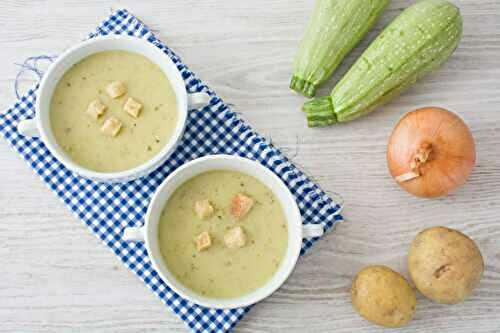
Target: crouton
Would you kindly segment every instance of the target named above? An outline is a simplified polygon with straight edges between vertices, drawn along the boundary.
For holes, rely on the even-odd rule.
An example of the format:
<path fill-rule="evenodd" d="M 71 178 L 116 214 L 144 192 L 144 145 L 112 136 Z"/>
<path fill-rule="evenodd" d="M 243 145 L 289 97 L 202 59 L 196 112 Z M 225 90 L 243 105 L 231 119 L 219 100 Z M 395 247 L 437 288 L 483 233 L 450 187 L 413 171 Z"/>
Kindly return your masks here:
<path fill-rule="evenodd" d="M 120 81 L 114 81 L 107 85 L 106 90 L 107 94 L 112 98 L 115 99 L 124 95 L 127 91 L 126 87 L 124 83 Z"/>
<path fill-rule="evenodd" d="M 130 115 L 135 118 L 138 118 L 143 105 L 136 100 L 131 97 L 130 96 L 124 105 L 123 110 L 127 112 Z"/>
<path fill-rule="evenodd" d="M 231 215 L 237 219 L 240 219 L 247 215 L 253 206 L 255 201 L 251 198 L 245 195 L 240 193 L 235 196 L 232 200 L 231 205 Z"/>
<path fill-rule="evenodd" d="M 246 236 L 244 231 L 242 227 L 238 226 L 229 230 L 224 236 L 224 242 L 227 248 L 233 249 L 236 248 L 240 248 L 246 245 Z"/>
<path fill-rule="evenodd" d="M 115 137 L 119 132 L 122 126 L 122 123 L 117 119 L 113 117 L 109 117 L 104 123 L 101 128 L 101 132 L 108 136 Z"/>
<path fill-rule="evenodd" d="M 211 217 L 215 211 L 209 200 L 205 199 L 206 200 L 200 200 L 195 202 L 194 207 L 195 212 L 199 219 L 203 220 Z"/>
<path fill-rule="evenodd" d="M 107 108 L 108 107 L 99 100 L 97 99 L 89 103 L 89 104 L 86 111 L 89 116 L 95 120 L 97 120 L 100 116 L 104 114 Z"/>
<path fill-rule="evenodd" d="M 196 246 L 198 251 L 202 251 L 209 248 L 212 244 L 211 237 L 209 233 L 205 231 L 198 235 L 196 239 Z"/>

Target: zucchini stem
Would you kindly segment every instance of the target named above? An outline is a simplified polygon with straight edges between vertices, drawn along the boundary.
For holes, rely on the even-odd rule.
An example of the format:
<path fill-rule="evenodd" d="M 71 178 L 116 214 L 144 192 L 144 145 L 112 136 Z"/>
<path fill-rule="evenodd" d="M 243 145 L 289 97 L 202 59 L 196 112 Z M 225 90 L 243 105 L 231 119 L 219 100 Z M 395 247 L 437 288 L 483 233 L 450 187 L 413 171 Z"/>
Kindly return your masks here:
<path fill-rule="evenodd" d="M 315 94 L 316 90 L 316 86 L 315 84 L 299 77 L 295 75 L 293 75 L 290 82 L 290 88 L 295 91 L 307 97 L 313 97 Z"/>
<path fill-rule="evenodd" d="M 325 96 L 310 100 L 303 105 L 303 110 L 306 114 L 308 126 L 311 127 L 319 127 L 328 126 L 333 124 L 338 123 L 337 116 L 334 111 L 331 96 Z"/>

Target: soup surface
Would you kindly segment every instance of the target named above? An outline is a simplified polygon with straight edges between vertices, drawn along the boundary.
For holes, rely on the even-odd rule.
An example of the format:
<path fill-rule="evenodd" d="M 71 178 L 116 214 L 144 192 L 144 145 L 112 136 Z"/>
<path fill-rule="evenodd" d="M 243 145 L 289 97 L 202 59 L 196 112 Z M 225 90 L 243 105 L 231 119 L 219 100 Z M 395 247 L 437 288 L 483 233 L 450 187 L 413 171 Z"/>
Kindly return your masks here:
<path fill-rule="evenodd" d="M 286 253 L 288 241 L 288 232 L 286 219 L 280 203 L 270 189 L 256 179 L 243 173 L 223 170 L 217 170 L 204 173 L 194 177 L 180 186 L 169 199 L 162 212 L 159 225 L 159 240 L 161 252 L 168 268 L 182 284 L 201 295 L 214 298 L 232 298 L 244 295 L 264 285 L 277 271 Z M 231 202 L 240 192 L 253 199 L 254 204 L 250 211 L 242 219 L 237 219 L 232 215 Z M 242 227 L 246 236 L 246 242 L 244 246 L 230 249 L 225 242 L 225 236 L 236 227 Z M 201 220 L 193 208 L 198 200 L 209 200 L 214 209 L 211 217 Z M 211 246 L 201 251 L 197 248 L 195 240 L 202 232 L 208 232 L 211 237 Z"/>
<path fill-rule="evenodd" d="M 167 77 L 157 65 L 141 55 L 125 51 L 105 51 L 89 56 L 73 66 L 65 73 L 56 86 L 50 103 L 50 115 L 52 131 L 59 145 L 75 163 L 88 169 L 100 172 L 114 172 L 128 170 L 144 163 L 157 154 L 170 139 L 177 124 L 176 100 L 175 94 Z M 103 134 L 101 128 L 106 119 L 115 118 L 123 125 L 118 134 L 112 137 Z M 89 104 L 96 99 L 100 100 L 107 108 L 104 114 L 95 120 L 86 113 Z M 126 92 L 123 96 L 113 99 L 105 91 L 110 82 L 120 81 L 126 86 Z M 138 118 L 133 117 L 122 109 L 129 97 L 139 101 L 143 105 Z"/>

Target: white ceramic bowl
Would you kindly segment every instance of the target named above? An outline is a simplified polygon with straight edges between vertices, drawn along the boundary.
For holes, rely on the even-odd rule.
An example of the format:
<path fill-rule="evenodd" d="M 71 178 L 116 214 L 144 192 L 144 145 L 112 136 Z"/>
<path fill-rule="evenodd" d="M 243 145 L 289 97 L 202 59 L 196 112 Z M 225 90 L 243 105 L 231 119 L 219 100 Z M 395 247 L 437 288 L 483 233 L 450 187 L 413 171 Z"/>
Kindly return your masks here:
<path fill-rule="evenodd" d="M 127 181 L 144 176 L 158 167 L 168 158 L 182 137 L 186 123 L 188 109 L 208 104 L 209 96 L 203 93 L 188 94 L 183 80 L 176 66 L 168 56 L 156 46 L 142 39 L 130 36 L 109 35 L 111 36 L 98 37 L 87 40 L 67 50 L 51 65 L 41 81 L 37 94 L 36 105 L 36 119 L 21 121 L 18 125 L 19 132 L 24 135 L 31 136 L 39 136 L 51 153 L 67 168 L 80 175 L 97 181 L 112 182 Z M 171 138 L 160 152 L 150 160 L 139 166 L 122 172 L 107 173 L 92 171 L 81 166 L 72 161 L 56 141 L 51 129 L 49 108 L 53 92 L 58 82 L 67 70 L 86 57 L 96 53 L 110 50 L 122 50 L 140 54 L 159 66 L 168 78 L 176 95 L 178 118 L 178 123 Z"/>
<path fill-rule="evenodd" d="M 322 225 L 303 225 L 298 207 L 293 196 L 283 182 L 272 172 L 257 162 L 244 158 L 226 155 L 211 155 L 194 160 L 180 167 L 168 177 L 159 187 L 150 202 L 143 227 L 135 228 L 126 228 L 124 232 L 124 239 L 131 241 L 144 241 L 153 266 L 165 282 L 177 293 L 186 299 L 194 303 L 211 308 L 233 308 L 251 305 L 269 296 L 284 283 L 293 270 L 300 253 L 303 238 L 318 237 L 322 235 L 324 231 Z M 192 291 L 179 282 L 169 270 L 164 261 L 160 252 L 159 243 L 158 226 L 162 210 L 169 198 L 179 186 L 194 176 L 212 170 L 229 170 L 241 172 L 254 177 L 271 189 L 281 204 L 288 224 L 288 246 L 286 254 L 277 272 L 264 286 L 248 294 L 237 298 L 223 299 L 207 298 Z"/>

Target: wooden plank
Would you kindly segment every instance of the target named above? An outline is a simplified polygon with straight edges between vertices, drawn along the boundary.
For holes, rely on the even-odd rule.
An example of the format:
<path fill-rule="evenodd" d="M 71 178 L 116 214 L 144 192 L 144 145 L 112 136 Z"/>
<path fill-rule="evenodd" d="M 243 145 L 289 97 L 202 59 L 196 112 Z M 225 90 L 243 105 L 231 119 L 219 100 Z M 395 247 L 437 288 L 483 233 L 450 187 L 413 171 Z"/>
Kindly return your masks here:
<path fill-rule="evenodd" d="M 32 55 L 59 53 L 83 38 L 112 8 L 127 7 L 154 29 L 183 59 L 198 74 L 259 131 L 280 147 L 327 190 L 342 193 L 346 202 L 346 221 L 301 260 L 290 280 L 272 297 L 255 307 L 235 332 L 381 332 L 378 328 L 363 321 L 351 308 L 349 292 L 352 277 L 363 265 L 386 264 L 406 274 L 405 260 L 409 244 L 419 230 L 437 224 L 458 228 L 477 240 L 485 258 L 486 271 L 480 287 L 469 301 L 459 305 L 445 306 L 432 303 L 420 297 L 416 318 L 409 327 L 393 332 L 500 332 L 500 252 L 497 241 L 500 235 L 500 161 L 498 155 L 500 140 L 500 2 L 492 0 L 482 1 L 462 0 L 454 2 L 462 9 L 465 29 L 462 43 L 452 58 L 442 69 L 426 78 L 395 101 L 359 121 L 326 129 L 308 129 L 299 110 L 304 100 L 288 90 L 292 59 L 314 1 L 288 0 L 237 2 L 227 0 L 115 1 L 32 1 L 9 0 L 0 2 L 0 21 L 4 24 L 0 38 L 0 109 L 5 109 L 14 101 L 13 82 L 18 70 L 15 64 Z M 0 246 L 0 332 L 127 332 L 150 331 L 187 332 L 184 324 L 173 315 L 97 240 L 60 203 L 5 144 L 0 144 L 0 232 L 2 239 Z M 478 164 L 468 183 L 457 192 L 445 198 L 431 201 L 414 198 L 399 189 L 387 172 L 385 153 L 387 139 L 394 124 L 407 110 L 426 105 L 439 105 L 458 112 L 470 125 L 477 143 Z M 321 92 L 327 93 L 365 47 L 388 22 L 413 1 L 394 0 L 376 27 L 351 54 Z M 23 87 L 31 82 L 25 77 Z"/>

